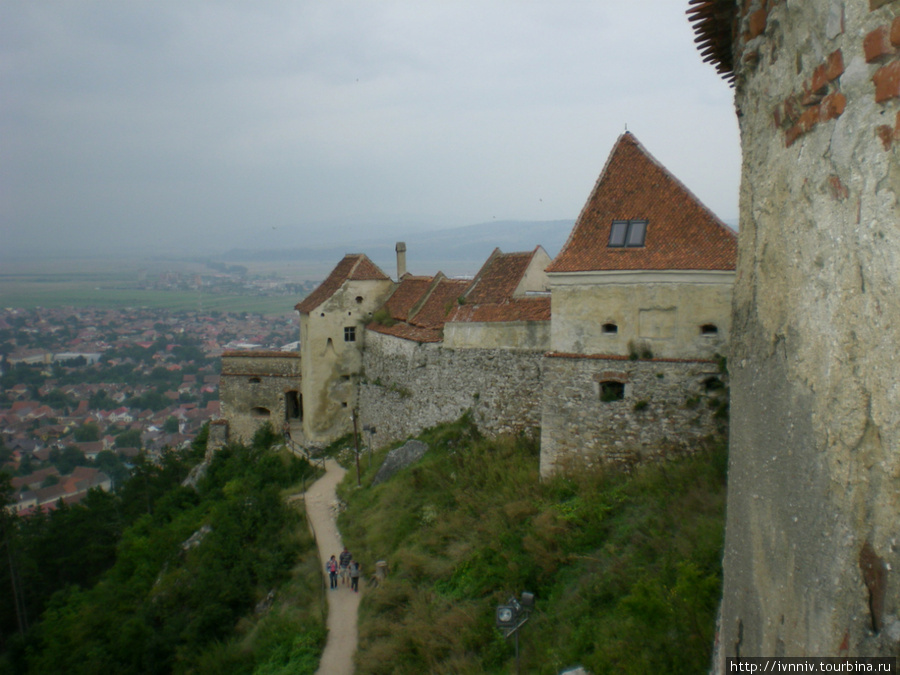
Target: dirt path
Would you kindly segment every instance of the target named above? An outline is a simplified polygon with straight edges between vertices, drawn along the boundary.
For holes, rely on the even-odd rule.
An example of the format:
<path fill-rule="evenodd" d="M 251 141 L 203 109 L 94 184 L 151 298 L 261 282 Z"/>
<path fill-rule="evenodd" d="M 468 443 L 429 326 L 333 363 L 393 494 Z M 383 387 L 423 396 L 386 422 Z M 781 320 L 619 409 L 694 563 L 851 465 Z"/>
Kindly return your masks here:
<path fill-rule="evenodd" d="M 317 675 L 352 675 L 354 671 L 353 659 L 357 646 L 357 625 L 358 607 L 361 593 L 355 593 L 347 586 L 340 586 L 336 591 L 327 590 L 328 608 L 328 637 Z M 323 573 L 325 564 L 331 555 L 338 556 L 343 549 L 341 538 L 336 526 L 334 506 L 336 499 L 335 488 L 346 472 L 336 461 L 329 459 L 326 463 L 326 473 L 310 487 L 305 496 L 306 510 L 316 536 Z"/>

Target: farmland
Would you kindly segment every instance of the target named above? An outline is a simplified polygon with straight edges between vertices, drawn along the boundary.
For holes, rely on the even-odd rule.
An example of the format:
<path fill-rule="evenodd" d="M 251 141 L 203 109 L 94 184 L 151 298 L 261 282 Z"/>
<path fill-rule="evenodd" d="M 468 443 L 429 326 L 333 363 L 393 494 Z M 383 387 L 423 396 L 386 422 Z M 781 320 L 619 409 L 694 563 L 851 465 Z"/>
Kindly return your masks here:
<path fill-rule="evenodd" d="M 294 305 L 314 287 L 313 281 L 291 282 L 276 273 L 252 273 L 240 266 L 224 269 L 212 269 L 204 264 L 188 261 L 60 260 L 32 263 L 4 263 L 0 272 L 0 306 L 27 308 L 86 307 L 107 308 L 142 307 L 154 309 L 235 312 L 252 312 L 269 315 L 290 313 Z"/>

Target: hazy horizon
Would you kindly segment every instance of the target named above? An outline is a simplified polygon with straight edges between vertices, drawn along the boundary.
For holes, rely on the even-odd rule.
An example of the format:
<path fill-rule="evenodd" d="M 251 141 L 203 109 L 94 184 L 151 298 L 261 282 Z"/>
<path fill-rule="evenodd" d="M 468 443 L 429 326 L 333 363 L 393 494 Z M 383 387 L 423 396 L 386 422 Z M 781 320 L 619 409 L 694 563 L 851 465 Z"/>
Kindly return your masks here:
<path fill-rule="evenodd" d="M 687 1 L 516 3 L 505 0 L 429 3 L 337 1 L 329 3 L 186 4 L 174 1 L 73 3 L 52 0 L 44 3 L 0 4 L 0 232 L 4 255 L 115 255 L 124 253 L 217 252 L 250 246 L 264 249 L 399 236 L 502 220 L 539 221 L 574 219 L 587 198 L 618 136 L 627 129 L 718 216 L 729 223 L 737 219 L 740 148 L 731 88 L 700 58 L 686 15 Z"/>

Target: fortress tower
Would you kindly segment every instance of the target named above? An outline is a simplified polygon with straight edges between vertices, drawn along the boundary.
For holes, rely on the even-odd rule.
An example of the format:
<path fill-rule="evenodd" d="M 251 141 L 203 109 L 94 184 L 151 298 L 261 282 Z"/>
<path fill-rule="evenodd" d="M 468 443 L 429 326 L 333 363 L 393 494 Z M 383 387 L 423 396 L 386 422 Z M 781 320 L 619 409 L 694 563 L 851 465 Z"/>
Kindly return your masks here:
<path fill-rule="evenodd" d="M 724 562 L 725 582 L 715 667 L 722 673 L 726 656 L 897 656 L 900 639 L 900 261 L 900 161 L 900 3 L 896 0 L 692 0 L 690 10 L 708 60 L 734 82 L 743 149 L 739 250 L 734 299 L 730 366 L 732 390 L 728 511 Z"/>

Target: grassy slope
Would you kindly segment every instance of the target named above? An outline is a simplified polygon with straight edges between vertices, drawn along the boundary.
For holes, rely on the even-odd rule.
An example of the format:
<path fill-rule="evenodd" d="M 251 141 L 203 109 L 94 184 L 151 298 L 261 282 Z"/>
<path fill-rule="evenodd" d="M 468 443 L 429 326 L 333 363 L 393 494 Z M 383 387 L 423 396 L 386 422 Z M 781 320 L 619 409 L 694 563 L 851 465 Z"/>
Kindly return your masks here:
<path fill-rule="evenodd" d="M 521 634 L 523 672 L 555 674 L 568 665 L 581 664 L 594 673 L 698 673 L 707 669 L 714 637 L 714 616 L 720 591 L 726 461 L 723 441 L 690 458 L 642 468 L 629 475 L 611 472 L 539 482 L 537 442 L 526 439 L 480 440 L 465 422 L 434 429 L 423 438 L 431 447 L 424 460 L 379 486 L 369 488 L 374 468 L 364 476 L 362 489 L 356 489 L 355 471 L 341 487 L 348 506 L 339 523 L 347 544 L 369 572 L 375 560 L 386 559 L 392 572 L 388 582 L 366 594 L 362 609 L 357 673 L 504 673 L 514 671 L 513 651 L 494 626 L 494 607 L 525 590 L 538 594 L 537 609 Z"/>

